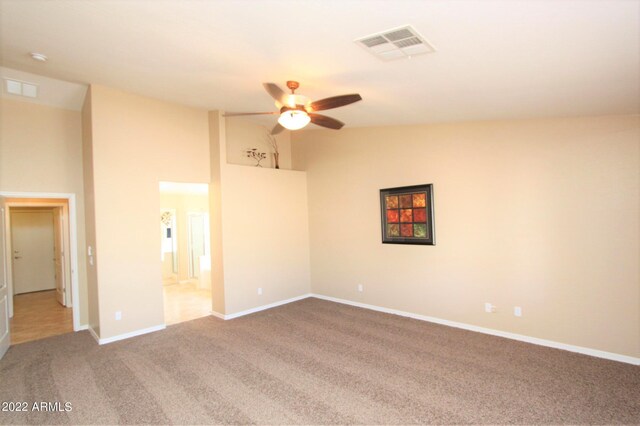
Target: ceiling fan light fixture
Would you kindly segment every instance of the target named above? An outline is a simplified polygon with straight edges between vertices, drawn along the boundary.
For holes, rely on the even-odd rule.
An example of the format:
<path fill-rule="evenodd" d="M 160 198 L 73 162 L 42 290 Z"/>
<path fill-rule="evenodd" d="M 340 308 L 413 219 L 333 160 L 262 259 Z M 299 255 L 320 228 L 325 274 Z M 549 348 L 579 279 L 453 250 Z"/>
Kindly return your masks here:
<path fill-rule="evenodd" d="M 33 52 L 30 53 L 31 58 L 37 61 L 42 62 L 46 62 L 48 59 L 49 58 L 45 55 L 41 53 Z"/>
<path fill-rule="evenodd" d="M 278 123 L 288 130 L 298 130 L 308 125 L 311 119 L 308 114 L 304 111 L 296 110 L 289 110 L 283 112 L 278 119 Z"/>

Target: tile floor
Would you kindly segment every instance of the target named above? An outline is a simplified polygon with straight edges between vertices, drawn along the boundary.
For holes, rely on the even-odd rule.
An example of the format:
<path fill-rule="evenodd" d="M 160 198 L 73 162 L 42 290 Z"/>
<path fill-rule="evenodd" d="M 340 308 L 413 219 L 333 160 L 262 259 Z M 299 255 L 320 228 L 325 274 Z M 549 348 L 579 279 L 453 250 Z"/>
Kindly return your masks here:
<path fill-rule="evenodd" d="M 164 301 L 165 321 L 166 325 L 170 325 L 210 315 L 212 309 L 211 302 L 211 291 L 204 289 L 198 289 L 196 281 L 188 283 L 167 285 L 163 286 L 164 296 Z"/>

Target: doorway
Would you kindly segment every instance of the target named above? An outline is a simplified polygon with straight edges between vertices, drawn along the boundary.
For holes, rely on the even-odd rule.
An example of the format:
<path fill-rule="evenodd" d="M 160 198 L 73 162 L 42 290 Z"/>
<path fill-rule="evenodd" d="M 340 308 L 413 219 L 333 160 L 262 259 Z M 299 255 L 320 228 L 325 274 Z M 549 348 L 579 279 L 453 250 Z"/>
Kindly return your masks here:
<path fill-rule="evenodd" d="M 10 323 L 12 345 L 60 334 L 73 332 L 73 312 L 67 305 L 66 289 L 67 259 L 63 226 L 64 222 L 64 206 L 15 206 L 9 208 L 12 282 L 13 316 Z"/>
<path fill-rule="evenodd" d="M 4 197 L 6 225 L 4 229 L 6 238 L 5 264 L 8 288 L 8 306 L 10 321 L 11 343 L 15 344 L 59 334 L 80 330 L 80 303 L 78 295 L 76 205 L 75 194 L 67 194 L 0 192 L 0 196 Z"/>
<path fill-rule="evenodd" d="M 61 279 L 57 279 L 61 271 L 56 270 L 61 262 L 55 258 L 57 250 L 56 237 L 60 238 L 60 233 L 55 233 L 54 217 L 59 218 L 57 208 L 34 207 L 32 208 L 10 208 L 10 216 L 13 280 L 13 295 L 44 291 L 54 291 L 61 296 L 59 303 L 64 307 L 64 293 Z"/>
<path fill-rule="evenodd" d="M 162 288 L 164 297 L 165 323 L 169 325 L 210 315 L 211 311 L 211 286 L 209 232 L 209 201 L 207 184 L 160 182 L 160 237 L 162 280 Z"/>

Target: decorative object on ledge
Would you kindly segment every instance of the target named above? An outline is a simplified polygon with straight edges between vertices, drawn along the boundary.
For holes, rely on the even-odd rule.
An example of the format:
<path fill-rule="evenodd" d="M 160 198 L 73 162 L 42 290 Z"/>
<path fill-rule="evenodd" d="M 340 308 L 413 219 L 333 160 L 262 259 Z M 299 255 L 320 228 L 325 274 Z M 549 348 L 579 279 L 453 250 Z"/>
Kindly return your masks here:
<path fill-rule="evenodd" d="M 243 152 L 245 152 L 246 157 L 254 159 L 257 162 L 255 166 L 258 167 L 262 167 L 260 163 L 262 160 L 266 158 L 266 153 L 257 151 L 257 148 L 253 148 L 251 149 L 247 149 Z"/>
<path fill-rule="evenodd" d="M 273 155 L 274 159 L 274 165 L 275 169 L 279 169 L 279 152 L 276 137 L 267 131 L 266 138 L 267 140 L 273 149 L 274 151 Z"/>
<path fill-rule="evenodd" d="M 433 184 L 381 189 L 380 194 L 382 230 L 382 243 L 405 244 L 435 245 L 433 213 Z"/>

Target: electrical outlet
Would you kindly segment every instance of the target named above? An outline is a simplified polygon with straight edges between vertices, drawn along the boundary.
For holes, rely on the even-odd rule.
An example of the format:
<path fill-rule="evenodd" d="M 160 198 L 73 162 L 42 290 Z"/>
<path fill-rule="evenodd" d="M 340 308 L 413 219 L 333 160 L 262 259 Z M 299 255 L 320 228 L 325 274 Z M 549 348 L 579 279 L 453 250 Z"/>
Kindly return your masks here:
<path fill-rule="evenodd" d="M 522 315 L 522 308 L 518 306 L 515 306 L 514 309 L 514 315 L 517 317 L 521 317 Z"/>
<path fill-rule="evenodd" d="M 490 313 L 495 313 L 497 308 L 495 307 L 497 306 L 490 304 L 492 303 L 486 302 L 485 305 L 485 312 Z"/>
<path fill-rule="evenodd" d="M 118 321 L 122 319 L 122 312 L 120 311 L 116 311 L 115 314 L 115 320 L 119 320 Z"/>
<path fill-rule="evenodd" d="M 263 290 L 261 287 L 257 289 L 257 293 L 258 295 L 262 295 L 263 294 Z"/>
<path fill-rule="evenodd" d="M 358 292 L 363 292 L 363 286 L 362 284 L 358 284 L 358 288 L 357 286 Z"/>

